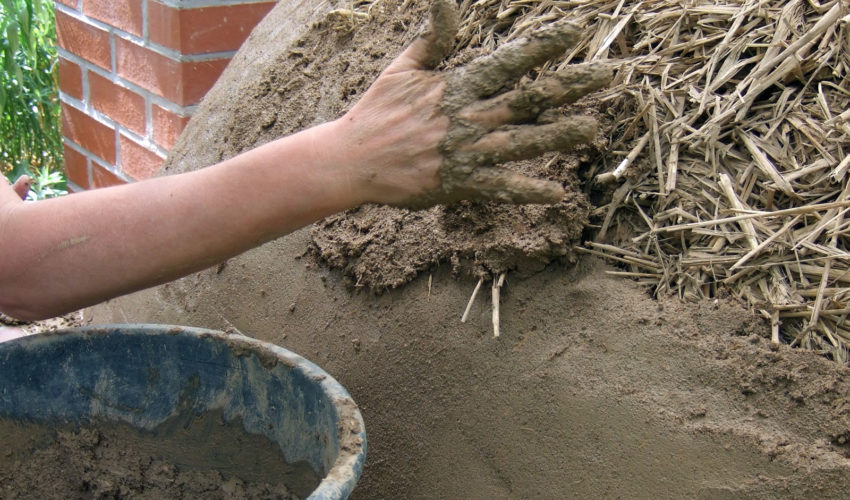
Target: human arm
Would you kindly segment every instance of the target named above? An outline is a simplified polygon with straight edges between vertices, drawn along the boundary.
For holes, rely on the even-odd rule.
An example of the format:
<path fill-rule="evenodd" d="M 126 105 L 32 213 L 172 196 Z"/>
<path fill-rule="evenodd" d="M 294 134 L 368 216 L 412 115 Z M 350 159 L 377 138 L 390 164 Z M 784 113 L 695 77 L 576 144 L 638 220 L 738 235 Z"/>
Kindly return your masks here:
<path fill-rule="evenodd" d="M 21 175 L 15 182 L 12 186 L 12 191 L 21 199 L 26 199 L 30 189 L 32 182 L 31 178 L 27 175 Z"/>
<path fill-rule="evenodd" d="M 466 80 L 465 74 L 428 71 L 448 50 L 434 31 L 417 41 L 386 70 L 353 109 L 339 119 L 278 140 L 214 166 L 194 172 L 26 204 L 0 193 L 0 310 L 22 319 L 47 317 L 170 280 L 204 268 L 333 213 L 368 202 L 417 207 L 464 198 L 499 199 L 503 201 L 556 202 L 564 194 L 560 185 L 479 166 L 493 162 L 493 151 L 513 149 L 498 142 L 505 137 L 488 133 L 517 119 L 511 100 L 479 109 L 458 98 Z M 553 53 L 564 44 L 555 37 L 545 39 Z M 520 144 L 523 154 L 530 158 L 541 152 Z M 516 80 L 525 70 L 518 68 L 506 80 Z M 521 48 L 536 47 L 540 40 L 533 39 Z M 450 107 L 446 102 L 447 93 L 453 97 Z M 472 135 L 457 134 L 459 127 Z M 488 173 L 482 178 L 474 176 L 479 171 Z M 587 138 L 586 130 L 577 137 Z"/>
<path fill-rule="evenodd" d="M 0 207 L 0 310 L 21 320 L 47 317 L 170 280 L 204 268 L 330 214 L 363 202 L 361 188 L 355 185 L 327 145 L 326 137 L 335 133 L 336 121 L 274 142 L 214 166 L 184 174 L 30 203 L 15 199 L 7 186 Z"/>

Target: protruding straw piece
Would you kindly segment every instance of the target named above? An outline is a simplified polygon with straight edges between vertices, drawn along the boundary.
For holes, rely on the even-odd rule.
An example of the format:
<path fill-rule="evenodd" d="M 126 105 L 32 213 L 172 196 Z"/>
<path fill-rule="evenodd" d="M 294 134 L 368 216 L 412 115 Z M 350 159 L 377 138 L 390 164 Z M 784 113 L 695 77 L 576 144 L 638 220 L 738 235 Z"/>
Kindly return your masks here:
<path fill-rule="evenodd" d="M 500 338 L 500 291 L 505 279 L 506 273 L 501 273 L 498 278 L 494 277 L 492 292 L 493 322 L 494 338 Z"/>
<path fill-rule="evenodd" d="M 483 283 L 484 278 L 480 278 L 472 293 L 461 319 L 461 322 L 464 323 L 467 321 L 471 308 L 480 289 Z"/>

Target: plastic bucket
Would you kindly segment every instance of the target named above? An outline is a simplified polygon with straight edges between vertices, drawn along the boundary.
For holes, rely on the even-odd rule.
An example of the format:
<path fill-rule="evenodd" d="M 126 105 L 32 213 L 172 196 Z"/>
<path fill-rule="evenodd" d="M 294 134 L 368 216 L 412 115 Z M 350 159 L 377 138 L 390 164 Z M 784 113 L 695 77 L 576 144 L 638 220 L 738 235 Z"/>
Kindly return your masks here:
<path fill-rule="evenodd" d="M 138 429 L 151 430 L 187 410 L 197 415 L 213 411 L 220 412 L 227 421 L 241 420 L 245 433 L 261 435 L 278 444 L 287 462 L 309 464 L 321 481 L 308 498 L 315 500 L 346 499 L 361 475 L 366 453 L 366 437 L 362 416 L 347 391 L 318 366 L 286 349 L 240 335 L 201 329 L 161 325 L 111 325 L 63 330 L 0 343 L 0 417 L 27 422 L 82 424 L 106 420 L 126 423 Z"/>

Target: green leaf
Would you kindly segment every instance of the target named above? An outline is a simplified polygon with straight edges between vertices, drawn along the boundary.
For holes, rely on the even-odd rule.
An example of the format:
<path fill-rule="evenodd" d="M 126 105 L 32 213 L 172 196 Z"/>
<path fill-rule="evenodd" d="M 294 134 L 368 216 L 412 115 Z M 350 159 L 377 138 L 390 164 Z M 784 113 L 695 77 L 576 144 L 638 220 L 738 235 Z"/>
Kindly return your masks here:
<path fill-rule="evenodd" d="M 22 70 L 20 66 L 16 65 L 14 68 L 15 77 L 19 84 L 22 84 L 24 80 L 24 75 Z"/>
<path fill-rule="evenodd" d="M 30 52 L 32 47 L 29 44 L 30 36 L 32 32 L 31 19 L 28 2 L 23 2 L 23 3 L 18 10 L 17 15 L 17 20 L 19 24 L 19 31 L 23 36 L 25 45 L 24 50 Z"/>
<path fill-rule="evenodd" d="M 5 62 L 5 66 L 3 69 L 7 74 L 7 75 L 13 79 L 17 73 L 19 69 L 17 62 L 12 58 L 7 58 Z M 20 81 L 11 85 L 14 87 L 20 87 Z"/>
<path fill-rule="evenodd" d="M 56 78 L 57 61 L 53 2 L 41 0 L 0 0 L 0 167 L 14 167 L 18 173 L 31 167 L 46 168 L 45 180 L 53 179 L 46 174 L 55 173 L 61 175 L 63 149 L 60 128 L 60 108 Z M 53 192 L 60 188 L 47 186 L 44 193 Z"/>
<path fill-rule="evenodd" d="M 10 52 L 12 55 L 11 59 L 14 59 L 14 55 L 19 49 L 19 30 L 20 26 L 17 21 L 11 21 L 7 26 L 5 31 L 7 40 L 9 45 Z"/>

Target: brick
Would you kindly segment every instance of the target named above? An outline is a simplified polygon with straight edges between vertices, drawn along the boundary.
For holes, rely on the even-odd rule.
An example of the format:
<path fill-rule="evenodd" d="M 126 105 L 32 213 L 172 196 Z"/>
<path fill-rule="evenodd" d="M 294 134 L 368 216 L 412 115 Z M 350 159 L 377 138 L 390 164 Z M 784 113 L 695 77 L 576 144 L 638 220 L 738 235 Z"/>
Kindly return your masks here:
<path fill-rule="evenodd" d="M 146 130 L 145 105 L 145 98 L 129 89 L 122 87 L 95 73 L 89 72 L 90 101 L 93 107 L 134 132 L 144 135 Z"/>
<path fill-rule="evenodd" d="M 116 62 L 118 75 L 181 106 L 197 104 L 216 81 L 228 63 L 230 59 L 219 59 L 197 62 L 181 62 L 170 58 L 151 49 L 117 37 L 116 42 Z"/>
<path fill-rule="evenodd" d="M 72 53 L 107 70 L 111 70 L 111 52 L 109 42 L 109 33 L 106 31 L 72 17 L 60 11 L 55 12 L 58 45 Z"/>
<path fill-rule="evenodd" d="M 114 129 L 98 121 L 84 113 L 62 102 L 61 114 L 62 118 L 62 129 L 63 135 L 100 158 L 107 163 L 114 164 L 116 159 L 115 134 Z"/>
<path fill-rule="evenodd" d="M 152 105 L 152 111 L 153 133 L 154 141 L 160 146 L 168 150 L 172 149 L 183 130 L 186 126 L 190 118 L 173 113 L 157 105 Z"/>
<path fill-rule="evenodd" d="M 266 2 L 185 9 L 177 9 L 151 0 L 148 7 L 149 23 L 149 36 L 151 41 L 179 51 L 185 54 L 201 54 L 214 52 L 238 50 L 253 29 L 274 6 L 276 2 Z"/>
<path fill-rule="evenodd" d="M 187 62 L 183 64 L 182 72 L 183 76 L 183 85 L 182 94 L 183 102 L 177 102 L 182 106 L 192 105 L 200 103 L 205 95 L 215 83 L 229 63 L 230 58 L 196 62 Z"/>
<path fill-rule="evenodd" d="M 116 68 L 118 75 L 148 90 L 175 102 L 182 97 L 181 66 L 180 62 L 124 39 L 118 38 L 116 42 Z"/>
<path fill-rule="evenodd" d="M 143 21 L 142 6 L 142 0 L 82 0 L 82 11 L 85 15 L 103 22 L 124 31 L 138 36 L 142 36 Z"/>
<path fill-rule="evenodd" d="M 66 142 L 64 145 L 64 167 L 67 178 L 81 188 L 86 189 L 90 188 L 87 158 L 83 155 L 72 148 Z"/>
<path fill-rule="evenodd" d="M 56 2 L 67 6 L 76 9 L 78 8 L 78 0 L 56 0 Z"/>
<path fill-rule="evenodd" d="M 127 184 L 127 182 L 111 171 L 107 168 L 95 162 L 92 162 L 92 182 L 91 189 L 114 186 L 125 184 Z"/>
<path fill-rule="evenodd" d="M 59 73 L 59 86 L 60 90 L 73 97 L 80 100 L 83 100 L 83 93 L 82 70 L 79 65 L 66 59 L 59 57 L 58 71 Z"/>
<path fill-rule="evenodd" d="M 163 164 L 164 159 L 144 146 L 121 134 L 120 140 L 121 156 L 121 171 L 136 180 L 147 179 L 153 177 L 160 169 Z"/>
<path fill-rule="evenodd" d="M 179 51 L 181 51 L 180 16 L 180 10 L 176 8 L 151 0 L 148 1 L 148 36 L 150 41 L 157 44 Z"/>
<path fill-rule="evenodd" d="M 253 29 L 275 5 L 276 1 L 275 2 L 255 3 L 184 10 L 181 16 L 181 30 L 182 52 L 190 54 L 196 54 L 221 51 L 237 50 L 247 38 Z"/>

